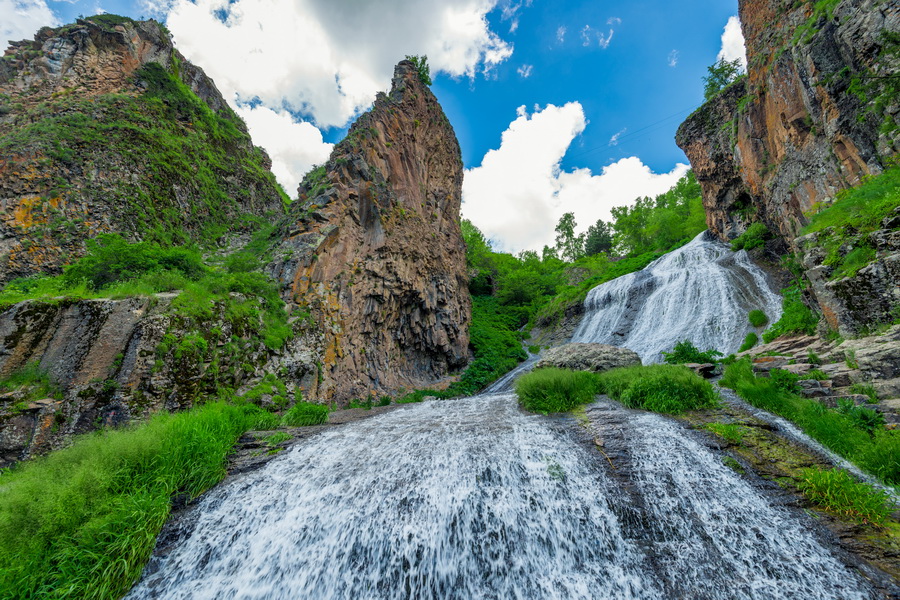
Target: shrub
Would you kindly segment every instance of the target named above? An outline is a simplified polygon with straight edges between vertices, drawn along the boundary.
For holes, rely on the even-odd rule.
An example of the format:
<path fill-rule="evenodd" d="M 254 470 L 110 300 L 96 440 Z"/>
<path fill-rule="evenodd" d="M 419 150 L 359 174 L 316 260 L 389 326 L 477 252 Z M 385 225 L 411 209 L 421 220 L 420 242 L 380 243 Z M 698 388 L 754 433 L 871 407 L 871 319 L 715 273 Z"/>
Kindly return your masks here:
<path fill-rule="evenodd" d="M 801 389 L 798 383 L 799 379 L 798 375 L 782 369 L 773 369 L 769 372 L 769 376 L 772 382 L 783 392 L 794 394 L 798 394 L 801 390 Z"/>
<path fill-rule="evenodd" d="M 291 427 L 310 426 L 322 424 L 327 421 L 329 410 L 327 406 L 312 403 L 304 401 L 298 401 L 283 416 L 281 422 L 281 426 Z"/>
<path fill-rule="evenodd" d="M 761 223 L 752 223 L 744 233 L 732 241 L 731 247 L 734 252 L 742 249 L 749 250 L 763 245 L 770 236 L 769 232 L 765 225 Z"/>
<path fill-rule="evenodd" d="M 756 346 L 759 340 L 759 336 L 754 332 L 748 333 L 738 351 L 743 352 L 748 350 Z"/>
<path fill-rule="evenodd" d="M 770 320 L 763 310 L 756 309 L 751 311 L 748 315 L 748 319 L 752 326 L 758 328 L 766 325 Z"/>
<path fill-rule="evenodd" d="M 566 370 L 555 368 L 545 368 L 525 374 L 517 380 L 515 389 L 521 405 L 527 410 L 544 414 L 569 411 L 579 405 L 591 402 L 598 391 L 596 374 L 591 372 Z"/>
<path fill-rule="evenodd" d="M 869 403 L 877 403 L 879 399 L 877 392 L 871 383 L 855 383 L 850 386 L 850 392 L 856 394 L 867 395 Z"/>
<path fill-rule="evenodd" d="M 808 352 L 807 360 L 809 364 L 817 365 L 821 365 L 822 361 L 820 357 L 813 351 Z"/>
<path fill-rule="evenodd" d="M 822 381 L 830 379 L 829 378 L 828 374 L 819 369 L 814 369 L 807 373 L 808 374 L 803 378 L 805 379 Z"/>
<path fill-rule="evenodd" d="M 13 590 L 21 598 L 121 598 L 138 578 L 154 546 L 156 537 L 169 513 L 171 497 L 178 492 L 192 499 L 225 477 L 225 459 L 237 439 L 245 430 L 260 426 L 268 415 L 252 405 L 235 406 L 222 403 L 213 403 L 179 414 L 160 413 L 138 427 L 101 432 L 78 438 L 71 446 L 19 466 L 2 475 L 3 493 L 0 497 L 0 590 Z"/>
<path fill-rule="evenodd" d="M 717 362 L 717 358 L 724 355 L 720 352 L 713 349 L 702 351 L 698 350 L 688 339 L 677 343 L 671 352 L 662 352 L 663 356 L 666 363 L 671 364 L 698 363 L 712 363 Z"/>
<path fill-rule="evenodd" d="M 870 485 L 855 481 L 843 470 L 825 470 L 817 468 L 803 469 L 798 487 L 811 501 L 829 510 L 862 523 L 882 525 L 894 508 L 887 493 L 881 490 L 876 490 Z"/>
<path fill-rule="evenodd" d="M 665 365 L 652 365 L 616 369 L 597 375 L 600 391 L 621 402 L 627 407 L 671 414 L 676 414 L 689 410 L 715 407 L 718 403 L 718 396 L 710 384 L 691 370 L 681 366 Z"/>
<path fill-rule="evenodd" d="M 406 55 L 405 59 L 413 62 L 417 70 L 420 81 L 424 84 L 429 86 L 432 85 L 432 80 L 430 76 L 430 68 L 427 61 L 427 55 L 417 56 L 419 55 Z"/>
<path fill-rule="evenodd" d="M 847 416 L 855 426 L 874 436 L 875 430 L 884 426 L 885 422 L 883 415 L 877 411 L 867 408 L 858 406 L 851 400 L 839 400 L 837 409 L 839 413 Z"/>

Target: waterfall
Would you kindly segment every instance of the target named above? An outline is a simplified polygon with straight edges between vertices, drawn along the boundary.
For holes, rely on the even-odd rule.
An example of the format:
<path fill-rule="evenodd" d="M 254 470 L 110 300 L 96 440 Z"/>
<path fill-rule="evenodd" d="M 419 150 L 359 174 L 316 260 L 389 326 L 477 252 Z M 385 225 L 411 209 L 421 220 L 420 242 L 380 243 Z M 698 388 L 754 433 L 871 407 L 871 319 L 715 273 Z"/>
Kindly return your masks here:
<path fill-rule="evenodd" d="M 129 598 L 202 599 L 549 599 L 654 599 L 729 600 L 735 598 L 782 600 L 797 598 L 864 600 L 873 596 L 862 576 L 817 541 L 804 514 L 773 501 L 723 465 L 717 455 L 690 437 L 695 434 L 662 417 L 609 407 L 625 418 L 633 484 L 622 483 L 622 474 L 601 453 L 578 441 L 571 425 L 521 412 L 512 394 L 493 394 L 459 400 L 425 402 L 325 431 L 295 446 L 263 467 L 212 490 L 180 524 L 180 542 L 155 556 Z"/>
<path fill-rule="evenodd" d="M 661 362 L 661 352 L 670 350 L 677 342 L 687 339 L 701 350 L 716 349 L 726 354 L 737 351 L 747 333 L 753 330 L 746 317 L 751 310 L 762 309 L 773 323 L 781 316 L 781 299 L 771 289 L 763 272 L 750 259 L 745 251 L 733 252 L 727 246 L 704 231 L 686 245 L 659 258 L 643 270 L 623 276 L 593 288 L 585 300 L 586 314 L 572 338 L 573 342 L 603 343 L 628 348 L 638 353 L 645 364 Z"/>

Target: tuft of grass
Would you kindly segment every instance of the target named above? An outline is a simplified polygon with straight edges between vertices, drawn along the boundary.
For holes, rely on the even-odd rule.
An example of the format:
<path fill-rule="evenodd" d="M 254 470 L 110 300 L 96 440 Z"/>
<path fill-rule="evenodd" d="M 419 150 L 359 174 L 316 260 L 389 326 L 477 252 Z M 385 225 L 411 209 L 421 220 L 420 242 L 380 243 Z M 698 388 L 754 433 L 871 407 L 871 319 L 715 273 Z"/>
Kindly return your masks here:
<path fill-rule="evenodd" d="M 708 423 L 703 427 L 730 443 L 735 444 L 740 444 L 746 431 L 745 427 L 739 424 L 731 423 Z"/>
<path fill-rule="evenodd" d="M 281 443 L 292 439 L 291 435 L 285 432 L 276 432 L 261 439 L 268 445 L 271 446 L 275 446 Z"/>
<path fill-rule="evenodd" d="M 520 403 L 526 410 L 544 414 L 566 412 L 580 405 L 591 402 L 598 391 L 597 374 L 584 371 L 573 371 L 555 368 L 544 368 L 525 374 L 516 381 L 516 391 Z"/>
<path fill-rule="evenodd" d="M 795 285 L 782 290 L 783 298 L 783 313 L 780 319 L 769 327 L 763 334 L 763 341 L 768 343 L 784 335 L 800 333 L 808 335 L 814 334 L 819 318 L 803 303 L 799 287 Z"/>
<path fill-rule="evenodd" d="M 169 513 L 171 498 L 178 493 L 193 499 L 224 477 L 226 456 L 243 431 L 265 425 L 267 414 L 251 404 L 235 405 L 216 402 L 178 414 L 160 413 L 138 427 L 106 431 L 81 437 L 69 447 L 1 473 L 0 480 L 0 590 L 14 591 L 17 598 L 81 598 L 114 599 L 123 596 L 138 578 L 154 547 L 155 539 Z"/>
<path fill-rule="evenodd" d="M 50 397 L 59 400 L 63 397 L 61 388 L 50 380 L 48 373 L 37 362 L 33 362 L 12 373 L 0 381 L 0 391 L 5 392 L 24 389 L 25 393 L 24 402 Z"/>
<path fill-rule="evenodd" d="M 829 379 L 829 375 L 819 369 L 814 369 L 807 373 L 804 379 L 811 380 L 824 381 Z"/>
<path fill-rule="evenodd" d="M 759 336 L 754 332 L 748 333 L 738 351 L 743 352 L 749 350 L 757 345 L 759 340 Z"/>
<path fill-rule="evenodd" d="M 814 365 L 821 365 L 822 361 L 820 357 L 813 351 L 809 351 L 807 358 L 808 363 Z"/>
<path fill-rule="evenodd" d="M 322 424 L 327 421 L 329 410 L 327 406 L 312 403 L 304 401 L 298 401 L 284 414 L 281 421 L 281 425 L 288 427 L 310 426 Z"/>
<path fill-rule="evenodd" d="M 865 483 L 855 481 L 849 474 L 842 470 L 811 468 L 802 470 L 801 480 L 796 484 L 809 500 L 828 510 L 861 523 L 882 525 L 894 508 L 887 493 L 876 489 Z"/>
<path fill-rule="evenodd" d="M 600 391 L 621 402 L 627 407 L 669 414 L 678 414 L 685 411 L 713 407 L 718 404 L 719 398 L 709 382 L 685 367 L 670 365 L 650 365 L 616 369 L 597 375 Z"/>
<path fill-rule="evenodd" d="M 751 325 L 757 328 L 761 327 L 765 325 L 769 322 L 769 318 L 764 311 L 756 309 L 751 311 L 748 315 L 748 319 Z"/>
<path fill-rule="evenodd" d="M 684 340 L 675 344 L 674 349 L 670 352 L 662 352 L 665 362 L 669 364 L 702 363 L 716 363 L 723 354 L 715 349 L 710 349 L 705 351 L 701 351 L 694 346 L 690 340 Z"/>
<path fill-rule="evenodd" d="M 868 402 L 873 404 L 879 401 L 878 395 L 874 387 L 871 383 L 855 383 L 850 386 L 850 393 L 865 395 L 869 398 Z"/>

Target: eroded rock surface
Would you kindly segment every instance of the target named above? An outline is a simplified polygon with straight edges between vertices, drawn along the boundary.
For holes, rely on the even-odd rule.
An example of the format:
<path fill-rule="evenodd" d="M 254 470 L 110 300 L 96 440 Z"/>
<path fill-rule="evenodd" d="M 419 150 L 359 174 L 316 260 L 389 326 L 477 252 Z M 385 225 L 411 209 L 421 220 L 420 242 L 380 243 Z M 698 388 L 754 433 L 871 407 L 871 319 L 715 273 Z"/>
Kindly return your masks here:
<path fill-rule="evenodd" d="M 396 67 L 390 94 L 379 94 L 372 109 L 357 121 L 323 167 L 310 173 L 299 188 L 300 200 L 292 206 L 282 242 L 269 271 L 284 284 L 284 296 L 295 318 L 308 323 L 282 361 L 294 379 L 300 381 L 307 396 L 341 402 L 376 394 L 432 385 L 468 362 L 468 326 L 471 310 L 459 216 L 463 167 L 458 143 L 452 128 L 431 90 L 419 80 L 414 64 L 405 60 Z"/>
<path fill-rule="evenodd" d="M 537 369 L 547 367 L 555 367 L 567 369 L 603 372 L 616 368 L 641 365 L 640 357 L 630 349 L 603 344 L 585 343 L 568 343 L 545 351 L 535 367 Z"/>

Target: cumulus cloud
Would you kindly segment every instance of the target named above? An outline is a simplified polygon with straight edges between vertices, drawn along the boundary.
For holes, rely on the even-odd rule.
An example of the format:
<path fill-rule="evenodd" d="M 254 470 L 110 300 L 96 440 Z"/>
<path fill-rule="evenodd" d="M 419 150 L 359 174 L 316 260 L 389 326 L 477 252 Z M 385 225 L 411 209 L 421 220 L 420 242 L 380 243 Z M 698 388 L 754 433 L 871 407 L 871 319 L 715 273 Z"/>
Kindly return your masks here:
<path fill-rule="evenodd" d="M 532 75 L 533 69 L 533 65 L 521 65 L 517 70 L 517 72 L 521 77 L 526 79 Z"/>
<path fill-rule="evenodd" d="M 478 72 L 487 72 L 510 57 L 514 48 L 491 30 L 486 17 L 498 0 L 426 0 L 407 4 L 354 1 L 351 8 L 348 3 L 329 0 L 175 0 L 166 7 L 163 0 L 146 0 L 148 4 L 167 11 L 167 24 L 175 36 L 180 50 L 193 62 L 203 65 L 227 98 L 257 99 L 270 108 L 286 108 L 309 117 L 319 127 L 341 126 L 369 105 L 378 91 L 388 88 L 394 64 L 406 54 L 427 54 L 433 72 L 442 71 L 453 76 L 475 77 Z"/>
<path fill-rule="evenodd" d="M 466 171 L 463 187 L 463 214 L 484 232 L 500 250 L 514 252 L 526 249 L 540 250 L 543 246 L 555 244 L 554 227 L 564 212 L 574 212 L 581 232 L 601 218 L 611 220 L 610 208 L 632 203 L 637 197 L 657 195 L 669 189 L 689 170 L 687 165 L 679 164 L 669 173 L 655 174 L 636 157 L 625 158 L 603 168 L 601 174 L 593 174 L 590 169 L 561 170 L 561 161 L 573 140 L 584 131 L 587 124 L 582 106 L 576 101 L 560 106 L 550 105 L 529 115 L 524 106 L 518 109 L 516 118 L 503 134 L 500 147 L 487 153 L 480 166 Z"/>
<path fill-rule="evenodd" d="M 744 37 L 742 31 L 740 22 L 738 16 L 733 16 L 729 18 L 724 30 L 722 37 L 722 47 L 717 58 L 732 61 L 736 59 L 740 61 L 742 67 L 746 70 L 747 66 L 746 50 Z"/>
<path fill-rule="evenodd" d="M 679 51 L 674 49 L 668 54 L 667 62 L 668 66 L 673 68 L 677 66 L 679 55 Z"/>
<path fill-rule="evenodd" d="M 45 0 L 0 0 L 0 39 L 1 51 L 7 47 L 10 42 L 33 38 L 34 34 L 43 26 L 56 26 L 60 24 L 58 19 L 48 6 Z"/>
<path fill-rule="evenodd" d="M 327 160 L 334 145 L 324 142 L 320 131 L 308 122 L 296 122 L 291 115 L 285 111 L 277 112 L 264 106 L 238 107 L 237 111 L 247 124 L 254 143 L 265 148 L 272 159 L 272 171 L 290 197 L 295 197 L 297 188 L 303 176 L 313 165 L 322 164 Z"/>

